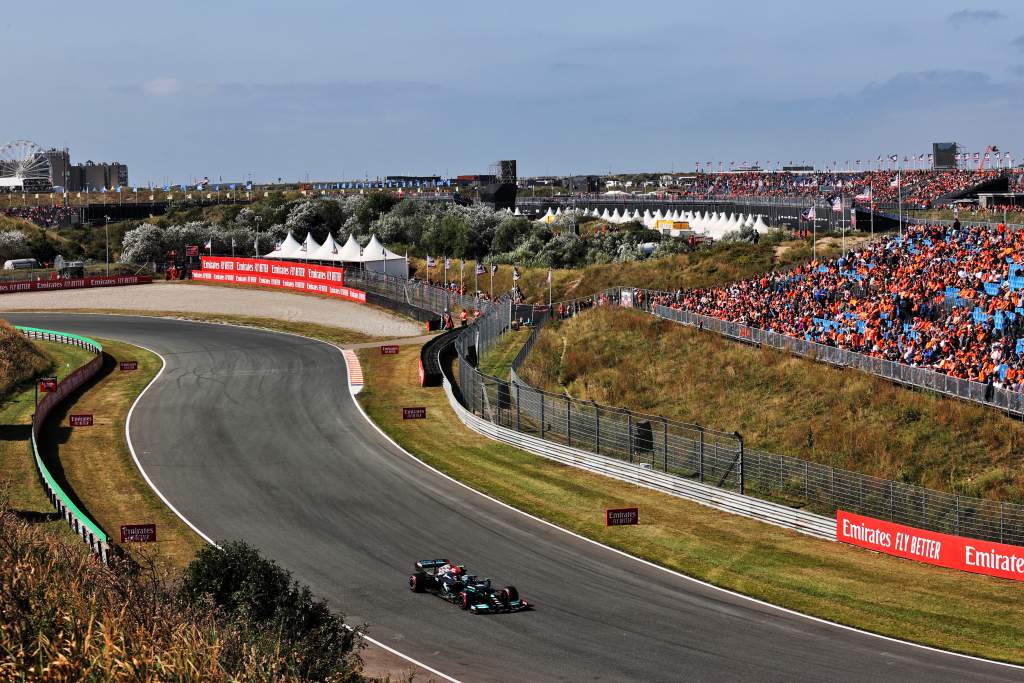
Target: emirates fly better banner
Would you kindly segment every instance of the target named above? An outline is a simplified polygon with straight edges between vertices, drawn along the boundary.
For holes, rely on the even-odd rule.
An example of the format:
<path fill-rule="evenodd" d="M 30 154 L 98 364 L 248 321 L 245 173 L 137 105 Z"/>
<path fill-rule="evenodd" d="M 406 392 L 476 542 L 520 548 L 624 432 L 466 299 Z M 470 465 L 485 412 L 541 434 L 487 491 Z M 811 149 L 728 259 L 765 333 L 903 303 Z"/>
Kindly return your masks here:
<path fill-rule="evenodd" d="M 918 529 L 842 511 L 837 511 L 837 540 L 891 555 L 944 567 L 1016 580 L 1024 580 L 1024 547 L 1020 547 L 950 535 Z"/>
<path fill-rule="evenodd" d="M 344 286 L 344 268 L 323 266 L 264 259 L 202 256 L 202 270 L 193 271 L 193 279 L 278 288 L 328 295 L 365 303 L 366 299 L 365 292 Z"/>

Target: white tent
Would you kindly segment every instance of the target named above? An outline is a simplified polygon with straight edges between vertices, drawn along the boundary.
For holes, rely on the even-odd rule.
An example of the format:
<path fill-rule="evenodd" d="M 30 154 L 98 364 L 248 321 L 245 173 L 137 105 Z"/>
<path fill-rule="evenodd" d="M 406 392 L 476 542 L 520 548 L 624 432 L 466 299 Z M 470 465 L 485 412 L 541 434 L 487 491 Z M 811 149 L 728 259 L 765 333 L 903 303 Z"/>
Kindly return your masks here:
<path fill-rule="evenodd" d="M 294 258 L 296 253 L 299 253 L 301 245 L 294 237 L 290 230 L 284 241 L 279 244 L 273 251 L 263 256 L 266 258 Z"/>
<path fill-rule="evenodd" d="M 622 223 L 622 217 L 617 207 L 613 212 L 609 219 L 612 223 Z"/>
<path fill-rule="evenodd" d="M 339 251 L 338 260 L 348 263 L 360 263 L 363 261 L 362 254 L 362 250 L 354 237 L 350 234 L 347 240 Z"/>
<path fill-rule="evenodd" d="M 513 216 L 520 216 L 522 215 L 518 206 L 515 209 Z"/>
<path fill-rule="evenodd" d="M 638 209 L 635 209 L 630 217 L 630 221 L 642 222 L 642 217 Z"/>
<path fill-rule="evenodd" d="M 406 258 L 387 249 L 379 240 L 374 233 L 369 242 L 363 250 L 362 258 L 364 269 L 403 278 L 408 278 L 408 262 Z"/>
<path fill-rule="evenodd" d="M 560 206 L 559 206 L 555 212 L 554 216 L 561 216 L 562 214 L 562 210 Z"/>
<path fill-rule="evenodd" d="M 761 215 L 758 215 L 757 218 L 752 227 L 759 233 L 763 234 L 768 232 L 770 228 L 763 220 Z"/>
<path fill-rule="evenodd" d="M 340 254 L 341 248 L 329 232 L 324 242 L 317 251 L 309 255 L 310 260 L 341 262 Z"/>
<path fill-rule="evenodd" d="M 600 216 L 601 220 L 611 220 L 611 216 L 608 211 L 606 207 Z"/>
<path fill-rule="evenodd" d="M 743 224 L 744 227 L 753 228 L 755 224 L 754 219 L 752 214 L 748 214 Z"/>
<path fill-rule="evenodd" d="M 312 259 L 314 254 L 319 250 L 321 246 L 312 236 L 312 235 L 309 231 L 306 237 L 295 254 L 291 258 Z"/>

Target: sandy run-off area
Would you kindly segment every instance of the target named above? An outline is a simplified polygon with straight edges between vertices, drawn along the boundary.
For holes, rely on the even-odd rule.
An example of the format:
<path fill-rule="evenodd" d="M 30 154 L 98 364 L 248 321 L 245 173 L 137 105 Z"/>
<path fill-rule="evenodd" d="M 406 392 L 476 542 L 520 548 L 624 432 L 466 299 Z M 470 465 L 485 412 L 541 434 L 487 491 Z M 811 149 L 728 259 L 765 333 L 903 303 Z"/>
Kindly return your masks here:
<path fill-rule="evenodd" d="M 186 313 L 205 313 L 239 315 L 302 322 L 316 323 L 349 329 L 373 336 L 398 337 L 422 334 L 422 326 L 410 320 L 392 315 L 380 309 L 348 301 L 327 299 L 309 295 L 208 285 L 158 282 L 145 285 L 59 291 L 25 292 L 0 295 L 0 311 L 71 309 L 79 310 L 102 309 L 128 312 L 137 311 L 170 311 Z"/>

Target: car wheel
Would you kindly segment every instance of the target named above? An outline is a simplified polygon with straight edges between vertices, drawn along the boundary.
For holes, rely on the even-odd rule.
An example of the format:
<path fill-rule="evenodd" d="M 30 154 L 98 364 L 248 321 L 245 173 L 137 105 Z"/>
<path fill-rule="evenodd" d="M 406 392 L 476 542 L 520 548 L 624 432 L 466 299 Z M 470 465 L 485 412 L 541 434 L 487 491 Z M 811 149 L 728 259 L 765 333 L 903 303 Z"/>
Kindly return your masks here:
<path fill-rule="evenodd" d="M 469 597 L 466 592 L 462 592 L 459 596 L 459 604 L 462 610 L 468 610 L 470 607 L 470 602 Z"/>
<path fill-rule="evenodd" d="M 411 591 L 416 593 L 420 593 L 424 591 L 423 580 L 423 576 L 419 574 L 414 574 L 409 577 L 409 586 Z"/>
<path fill-rule="evenodd" d="M 518 590 L 513 586 L 506 586 L 501 590 L 500 595 L 502 600 L 506 605 L 519 599 Z"/>

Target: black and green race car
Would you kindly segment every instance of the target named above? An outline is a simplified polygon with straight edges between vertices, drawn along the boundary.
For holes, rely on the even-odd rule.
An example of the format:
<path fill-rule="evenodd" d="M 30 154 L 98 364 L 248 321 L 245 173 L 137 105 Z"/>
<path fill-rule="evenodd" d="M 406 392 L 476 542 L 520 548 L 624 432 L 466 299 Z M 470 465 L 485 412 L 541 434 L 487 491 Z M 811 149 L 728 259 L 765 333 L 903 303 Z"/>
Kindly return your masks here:
<path fill-rule="evenodd" d="M 415 573 L 409 577 L 409 588 L 416 593 L 430 592 L 475 614 L 522 611 L 531 608 L 530 604 L 519 596 L 517 589 L 513 585 L 493 589 L 490 579 L 466 573 L 464 566 L 452 563 L 445 559 L 418 560 L 415 564 Z"/>

